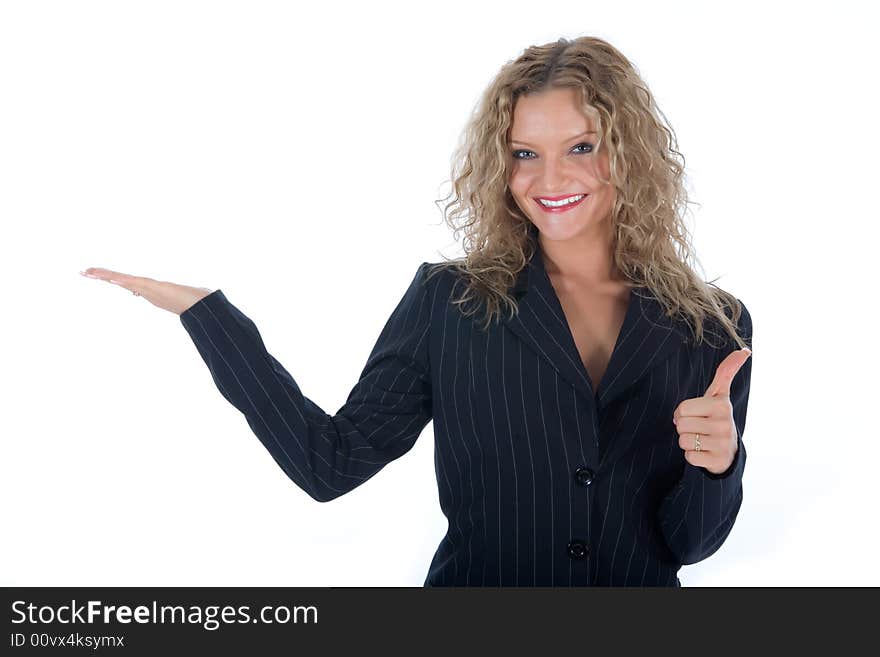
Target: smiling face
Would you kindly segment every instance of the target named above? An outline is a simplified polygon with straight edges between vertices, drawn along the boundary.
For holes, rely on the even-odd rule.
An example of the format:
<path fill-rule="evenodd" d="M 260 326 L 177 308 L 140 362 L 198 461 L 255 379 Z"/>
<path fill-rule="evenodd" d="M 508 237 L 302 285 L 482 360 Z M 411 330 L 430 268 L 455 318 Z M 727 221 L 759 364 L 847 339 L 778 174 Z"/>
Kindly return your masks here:
<path fill-rule="evenodd" d="M 544 240 L 592 239 L 607 234 L 608 223 L 616 196 L 615 187 L 600 181 L 599 177 L 609 178 L 608 151 L 597 152 L 595 146 L 598 136 L 592 121 L 579 110 L 575 89 L 552 89 L 532 96 L 519 96 L 515 106 L 508 144 L 514 163 L 508 183 L 512 195 L 518 206 L 539 230 Z M 536 197 L 565 197 L 583 194 L 588 196 L 563 211 L 543 207 Z"/>

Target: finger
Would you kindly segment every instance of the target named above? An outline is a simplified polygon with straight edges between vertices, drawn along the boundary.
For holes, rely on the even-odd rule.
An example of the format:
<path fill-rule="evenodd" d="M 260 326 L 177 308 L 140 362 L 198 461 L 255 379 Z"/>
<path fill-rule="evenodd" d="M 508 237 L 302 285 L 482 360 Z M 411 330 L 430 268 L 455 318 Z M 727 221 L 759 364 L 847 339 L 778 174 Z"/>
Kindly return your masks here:
<path fill-rule="evenodd" d="M 709 417 L 715 414 L 718 398 L 712 397 L 697 397 L 684 400 L 675 408 L 673 415 L 673 422 L 680 421 L 685 417 Z"/>
<path fill-rule="evenodd" d="M 93 267 L 79 272 L 83 275 L 91 278 L 95 278 L 119 285 L 126 286 L 143 285 L 143 281 L 150 280 L 143 277 L 135 276 L 116 271 L 103 268 L 96 268 Z"/>
<path fill-rule="evenodd" d="M 704 467 L 711 464 L 714 457 L 702 449 L 699 451 L 691 450 L 684 451 L 684 459 L 695 466 Z"/>
<path fill-rule="evenodd" d="M 154 282 L 153 279 L 144 277 L 126 276 L 123 280 L 119 281 L 110 279 L 109 282 L 117 285 L 132 292 L 135 296 L 148 296 L 150 291 L 150 285 Z"/>
<path fill-rule="evenodd" d="M 110 282 L 125 282 L 126 280 L 134 277 L 124 273 L 103 268 L 90 267 L 80 272 L 83 275 L 92 278 L 103 280 Z"/>
<path fill-rule="evenodd" d="M 708 466 L 712 465 L 712 461 L 714 461 L 716 457 L 700 448 L 699 452 L 690 448 L 684 454 L 684 460 L 695 466 L 708 469 Z"/>
<path fill-rule="evenodd" d="M 725 425 L 723 421 L 716 418 L 698 417 L 683 417 L 673 420 L 677 433 L 681 434 L 686 433 L 699 433 L 705 435 L 714 435 L 718 433 L 719 429 L 723 430 Z"/>
<path fill-rule="evenodd" d="M 89 267 L 79 273 L 96 278 L 107 278 L 112 275 L 121 276 L 126 275 L 120 272 L 99 267 Z"/>
<path fill-rule="evenodd" d="M 678 446 L 685 451 L 698 451 L 699 453 L 708 452 L 715 452 L 718 448 L 717 439 L 709 435 L 701 433 L 696 433 L 688 432 L 680 435 L 678 439 Z M 700 450 L 696 450 L 696 439 L 699 435 L 700 445 Z"/>
<path fill-rule="evenodd" d="M 677 423 L 687 417 L 712 418 L 725 418 L 729 416 L 731 407 L 729 395 L 725 396 L 705 397 L 692 398 L 684 400 L 674 409 L 673 416 L 673 421 Z"/>
<path fill-rule="evenodd" d="M 686 461 L 690 463 L 694 466 L 705 468 L 710 473 L 717 475 L 721 474 L 730 468 L 731 463 L 729 462 L 725 465 L 719 466 L 719 456 L 706 452 L 702 449 L 699 451 L 693 450 L 685 451 L 684 455 Z"/>
<path fill-rule="evenodd" d="M 732 381 L 742 366 L 751 355 L 751 350 L 744 348 L 732 352 L 719 364 L 714 377 L 705 394 L 706 397 L 713 397 L 721 395 L 729 395 Z"/>
<path fill-rule="evenodd" d="M 124 287 L 132 292 L 136 296 L 147 296 L 148 298 L 152 298 L 156 295 L 153 286 L 156 282 L 154 279 L 143 277 L 132 277 Z"/>
<path fill-rule="evenodd" d="M 137 296 L 143 296 L 150 291 L 150 285 L 155 281 L 146 277 L 133 276 L 112 270 L 101 268 L 90 268 L 79 272 L 85 276 L 100 279 L 127 289 Z"/>

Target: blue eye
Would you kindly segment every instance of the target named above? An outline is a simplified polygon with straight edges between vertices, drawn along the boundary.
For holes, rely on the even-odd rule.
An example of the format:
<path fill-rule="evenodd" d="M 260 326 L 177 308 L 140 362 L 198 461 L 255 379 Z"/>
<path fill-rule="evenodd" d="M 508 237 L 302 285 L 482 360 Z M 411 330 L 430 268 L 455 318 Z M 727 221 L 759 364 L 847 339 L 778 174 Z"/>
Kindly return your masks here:
<path fill-rule="evenodd" d="M 521 149 L 512 152 L 513 158 L 522 160 L 525 159 L 531 159 L 533 158 L 521 157 L 517 154 L 524 153 L 532 153 L 532 151 Z M 593 144 L 585 142 L 576 145 L 573 149 L 577 149 L 583 146 L 585 147 L 589 147 L 590 151 L 581 151 L 580 154 L 586 154 L 592 152 Z"/>

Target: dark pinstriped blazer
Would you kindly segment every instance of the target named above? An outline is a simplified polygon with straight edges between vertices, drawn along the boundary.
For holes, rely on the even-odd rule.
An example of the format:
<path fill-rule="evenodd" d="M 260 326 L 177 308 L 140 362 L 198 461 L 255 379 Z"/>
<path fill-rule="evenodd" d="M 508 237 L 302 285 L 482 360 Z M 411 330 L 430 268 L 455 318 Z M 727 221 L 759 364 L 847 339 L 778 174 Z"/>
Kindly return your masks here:
<path fill-rule="evenodd" d="M 746 452 L 743 444 L 752 357 L 740 368 L 730 391 L 739 438 L 737 456 L 729 471 L 716 476 L 685 461 L 672 418 L 675 407 L 684 399 L 704 395 L 719 362 L 737 346 L 718 329 L 712 343 L 695 346 L 685 324 L 667 317 L 647 288 L 635 288 L 607 369 L 595 394 L 538 248 L 513 287 L 520 315 L 480 331 L 480 315 L 466 317 L 449 301 L 459 282 L 450 270 L 428 278 L 429 263 L 422 263 L 384 327 L 346 403 L 332 416 L 304 395 L 288 371 L 269 354 L 254 323 L 216 289 L 179 316 L 223 396 L 244 414 L 247 423 L 290 479 L 315 500 L 327 502 L 354 489 L 410 449 L 430 420 L 434 419 L 435 463 L 440 503 L 450 525 L 431 562 L 424 586 L 681 586 L 677 574 L 682 564 L 692 564 L 713 555 L 729 534 L 740 509 Z M 744 305 L 738 332 L 751 345 L 751 318 Z"/>

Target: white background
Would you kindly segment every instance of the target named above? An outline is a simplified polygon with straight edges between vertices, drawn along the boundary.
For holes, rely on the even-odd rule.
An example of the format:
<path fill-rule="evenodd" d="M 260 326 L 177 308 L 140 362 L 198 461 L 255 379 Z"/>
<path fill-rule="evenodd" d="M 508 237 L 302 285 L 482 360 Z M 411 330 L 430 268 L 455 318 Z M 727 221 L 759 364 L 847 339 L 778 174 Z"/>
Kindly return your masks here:
<path fill-rule="evenodd" d="M 755 322 L 743 505 L 731 535 L 715 556 L 680 571 L 682 585 L 879 585 L 877 516 L 878 447 L 875 267 L 877 262 L 877 39 L 860 3 L 740 2 L 732 5 L 632 2 L 445 2 L 423 7 L 409 3 L 151 2 L 4 2 L 0 7 L 0 199 L 3 318 L 0 435 L 0 585 L 111 585 L 420 586 L 447 525 L 439 507 L 433 460 L 433 423 L 411 451 L 360 487 L 329 504 L 319 504 L 288 480 L 236 410 L 222 397 L 178 318 L 115 286 L 78 275 L 89 265 L 216 289 L 255 321 L 269 350 L 294 376 L 305 394 L 331 414 L 345 402 L 381 329 L 421 263 L 461 254 L 434 201 L 448 194 L 449 158 L 476 100 L 499 68 L 530 45 L 589 34 L 609 40 L 636 64 L 677 134 L 695 204 L 689 219 L 704 276 L 745 301 Z"/>

